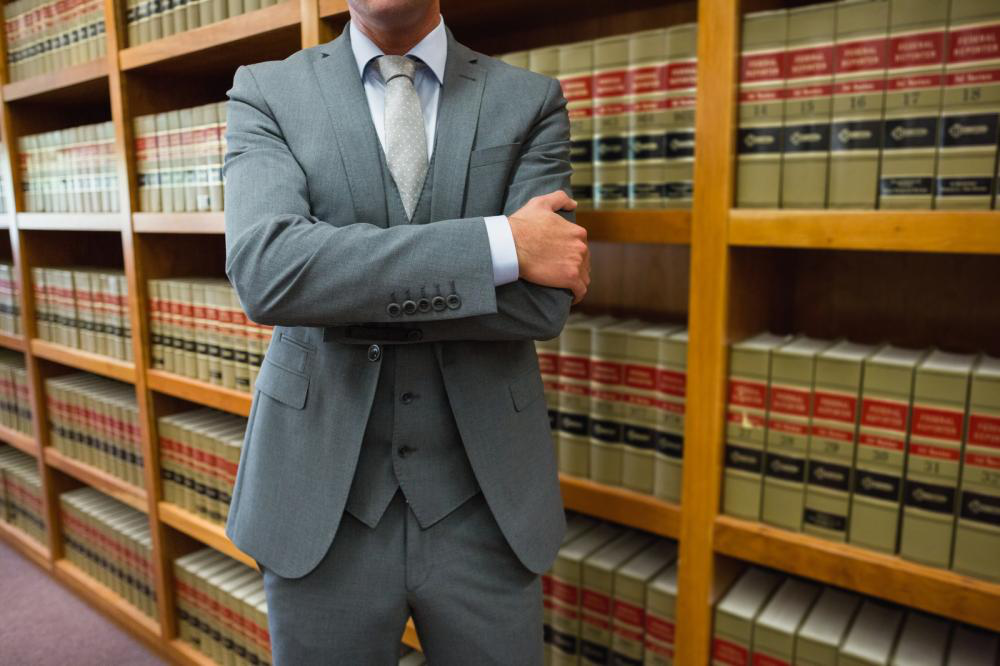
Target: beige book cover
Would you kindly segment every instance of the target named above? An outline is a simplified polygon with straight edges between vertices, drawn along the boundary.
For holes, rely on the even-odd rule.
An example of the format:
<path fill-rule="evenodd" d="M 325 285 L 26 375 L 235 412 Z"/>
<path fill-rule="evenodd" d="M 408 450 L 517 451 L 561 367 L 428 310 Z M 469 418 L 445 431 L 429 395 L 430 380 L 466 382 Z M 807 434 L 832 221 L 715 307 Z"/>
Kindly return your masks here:
<path fill-rule="evenodd" d="M 629 34 L 630 100 L 632 111 L 630 117 L 629 134 L 630 156 L 628 176 L 629 208 L 661 208 L 666 204 L 665 191 L 666 179 L 665 174 L 667 115 L 668 31 L 662 27 Z"/>
<path fill-rule="evenodd" d="M 811 422 L 816 359 L 817 355 L 831 346 L 831 341 L 801 336 L 775 350 L 772 355 L 767 427 L 765 439 L 765 460 L 761 517 L 765 523 L 800 532 L 803 518 L 809 433 Z"/>
<path fill-rule="evenodd" d="M 907 615 L 891 661 L 891 666 L 935 666 L 944 663 L 951 630 L 951 623 L 946 620 L 911 610 Z"/>
<path fill-rule="evenodd" d="M 192 210 L 200 212 L 209 211 L 211 207 L 209 191 L 210 169 L 213 161 L 211 154 L 215 138 L 211 135 L 214 130 L 212 126 L 216 121 L 215 104 L 198 105 L 192 108 L 191 148 L 194 174 L 195 192 L 194 204 Z"/>
<path fill-rule="evenodd" d="M 548 340 L 536 341 L 535 346 L 541 378 L 543 383 L 548 415 L 556 454 L 558 459 L 558 446 L 556 441 L 558 422 L 559 380 L 558 371 L 558 362 L 560 338 L 557 336 Z"/>
<path fill-rule="evenodd" d="M 212 127 L 212 147 L 210 151 L 211 162 L 209 166 L 209 191 L 210 203 L 209 210 L 214 211 L 222 211 L 224 202 L 222 169 L 225 153 L 225 137 L 227 112 L 225 102 L 219 102 L 214 105 L 215 111 L 214 117 L 215 121 Z M 210 121 L 213 117 L 211 113 L 207 115 Z"/>
<path fill-rule="evenodd" d="M 861 411 L 849 521 L 848 539 L 850 543 L 889 553 L 896 553 L 906 449 L 909 431 L 915 370 L 927 352 L 887 346 L 865 361 Z"/>
<path fill-rule="evenodd" d="M 163 279 L 149 279 L 147 283 L 147 299 L 150 342 L 150 364 L 153 369 L 164 369 L 165 365 L 164 354 L 164 316 L 162 310 L 164 306 L 164 298 L 162 293 Z"/>
<path fill-rule="evenodd" d="M 205 281 L 193 279 L 189 281 L 191 291 L 192 307 L 192 322 L 194 330 L 195 356 L 195 373 L 193 377 L 205 382 L 209 381 L 209 361 L 207 319 L 207 298 Z"/>
<path fill-rule="evenodd" d="M 836 12 L 836 3 L 828 2 L 789 10 L 786 58 L 787 73 L 784 92 L 781 183 L 781 208 L 825 208 L 830 139 L 830 127 L 833 81 L 833 46 Z"/>
<path fill-rule="evenodd" d="M 208 341 L 209 345 L 209 382 L 218 385 L 222 383 L 222 348 L 223 338 L 220 323 L 220 295 L 224 290 L 232 288 L 227 284 L 223 284 L 218 281 L 213 281 L 206 284 L 206 312 L 209 325 Z"/>
<path fill-rule="evenodd" d="M 1000 359 L 983 355 L 977 364 L 971 384 L 965 448 L 962 459 L 961 482 L 952 569 L 961 573 L 1000 583 L 1000 474 Z"/>
<path fill-rule="evenodd" d="M 1000 113 L 1000 11 L 993 0 L 951 0 L 947 41 L 940 143 L 938 155 L 935 209 L 986 209 L 992 206 L 996 188 L 996 160 Z"/>
<path fill-rule="evenodd" d="M 751 567 L 737 580 L 726 594 L 715 606 L 712 646 L 711 666 L 746 666 L 750 664 L 750 657 L 753 653 L 753 633 L 754 623 L 772 595 L 782 581 L 782 577 L 773 572 L 755 567 Z"/>
<path fill-rule="evenodd" d="M 787 9 L 747 13 L 742 21 L 739 91 L 739 127 L 737 137 L 737 164 L 736 205 L 740 207 L 765 208 L 778 208 L 781 200 L 781 170 L 783 102 L 785 79 L 785 52 L 787 37 Z"/>
<path fill-rule="evenodd" d="M 151 115 L 144 115 L 136 118 L 134 122 L 135 128 L 135 143 L 137 176 L 139 191 L 139 205 L 141 211 L 157 212 L 152 203 L 151 168 L 153 164 L 151 145 L 155 138 L 155 118 Z"/>
<path fill-rule="evenodd" d="M 839 651 L 838 666 L 889 666 L 891 657 L 903 619 L 904 611 L 873 600 L 865 600 L 862 605 Z"/>
<path fill-rule="evenodd" d="M 695 110 L 697 75 L 697 24 L 689 23 L 668 28 L 668 51 L 666 133 L 665 140 L 664 195 L 667 208 L 691 208 L 693 194 L 693 174 L 695 143 Z"/>
<path fill-rule="evenodd" d="M 723 513 L 751 520 L 760 520 L 767 411 L 772 352 L 789 341 L 789 337 L 763 333 L 731 346 L 729 356 L 729 371 L 725 459 L 722 506 Z"/>
<path fill-rule="evenodd" d="M 169 131 L 167 127 L 167 112 L 153 114 L 155 125 L 154 137 L 150 149 L 153 153 L 153 161 L 151 183 L 153 189 L 151 193 L 151 202 L 156 212 L 167 211 L 170 204 L 167 200 L 167 183 L 169 160 Z"/>
<path fill-rule="evenodd" d="M 148 23 L 149 19 L 148 15 L 150 4 L 147 0 L 128 0 L 126 7 L 126 16 L 127 36 L 126 47 L 136 46 L 148 40 Z"/>
<path fill-rule="evenodd" d="M 555 649 L 553 635 L 553 573 L 552 569 L 541 576 L 543 595 L 543 627 L 544 657 L 547 664 L 551 662 L 553 649 Z M 599 524 L 596 520 L 583 515 L 569 513 L 566 520 L 566 528 L 561 546 L 563 548 Z"/>
<path fill-rule="evenodd" d="M 573 171 L 571 178 L 571 193 L 580 208 L 592 208 L 594 204 L 594 110 L 593 87 L 594 50 L 592 39 L 558 46 L 556 50 L 557 74 L 563 94 L 567 101 L 567 111 L 570 123 L 570 158 Z M 530 52 L 532 70 L 543 73 L 550 55 L 548 50 L 539 49 Z"/>
<path fill-rule="evenodd" d="M 834 80 L 832 110 L 828 206 L 832 208 L 853 208 L 870 209 L 876 207 L 888 47 L 889 0 L 845 0 L 837 4 L 836 19 L 836 39 L 834 51 Z"/>
<path fill-rule="evenodd" d="M 819 585 L 794 578 L 789 578 L 784 581 L 758 616 L 753 626 L 753 648 L 754 662 L 762 665 L 773 666 L 790 666 L 800 663 L 796 654 L 796 635 L 820 593 L 821 589 Z"/>
<path fill-rule="evenodd" d="M 186 108 L 178 110 L 179 126 L 179 141 L 181 185 L 183 192 L 181 210 L 188 212 L 194 212 L 198 210 L 197 204 L 198 188 L 197 178 L 199 165 L 199 157 L 195 140 L 195 133 L 196 129 L 193 108 Z"/>
<path fill-rule="evenodd" d="M 900 545 L 900 553 L 904 558 L 940 567 L 950 567 L 956 514 L 958 487 L 971 375 L 977 356 L 934 351 L 918 367 L 915 380 L 912 416 L 905 480 Z"/>
<path fill-rule="evenodd" d="M 593 44 L 594 72 L 593 82 L 594 172 L 594 207 L 601 209 L 618 209 L 628 207 L 627 179 L 629 170 L 627 136 L 630 118 L 627 107 L 628 95 L 628 72 L 629 40 L 625 34 L 595 40 Z"/>
<path fill-rule="evenodd" d="M 952 638 L 947 661 L 948 666 L 994 666 L 1000 659 L 1000 635 L 961 625 L 956 625 Z"/>
<path fill-rule="evenodd" d="M 529 69 L 529 55 L 527 50 L 521 50 L 519 51 L 511 52 L 500 55 L 499 59 L 513 66 L 525 69 Z"/>
<path fill-rule="evenodd" d="M 645 602 L 644 657 L 641 663 L 645 666 L 673 666 L 674 659 L 675 628 L 678 567 L 674 562 L 652 579 L 647 585 Z"/>
<path fill-rule="evenodd" d="M 686 399 L 686 368 L 688 337 L 688 330 L 680 330 L 660 340 L 657 364 L 657 390 L 659 399 L 654 456 L 654 496 L 679 504 L 681 491 Z"/>
<path fill-rule="evenodd" d="M 837 666 L 838 652 L 861 602 L 861 598 L 855 594 L 827 586 L 822 592 L 798 630 L 795 639 L 795 663 L 801 666 Z"/>
<path fill-rule="evenodd" d="M 646 591 L 651 580 L 677 559 L 677 543 L 672 540 L 658 539 L 618 568 L 614 573 L 611 629 L 612 635 L 610 664 L 621 666 L 642 665 L 645 653 L 644 640 L 646 620 L 645 613 Z"/>
<path fill-rule="evenodd" d="M 942 97 L 942 84 L 949 2 L 927 2 L 923 0 L 890 0 L 889 50 L 883 131 L 881 169 L 879 180 L 879 209 L 931 209 L 933 201 L 935 171 Z"/>

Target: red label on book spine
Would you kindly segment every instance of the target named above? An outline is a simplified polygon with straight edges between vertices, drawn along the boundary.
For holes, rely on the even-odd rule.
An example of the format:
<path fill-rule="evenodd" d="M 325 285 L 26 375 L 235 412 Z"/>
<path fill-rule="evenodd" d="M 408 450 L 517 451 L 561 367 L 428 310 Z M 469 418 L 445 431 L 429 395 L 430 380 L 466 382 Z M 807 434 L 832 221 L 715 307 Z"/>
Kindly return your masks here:
<path fill-rule="evenodd" d="M 647 613 L 645 625 L 647 635 L 655 638 L 661 641 L 672 644 L 675 639 L 675 626 L 673 622 L 662 618 L 651 613 Z"/>
<path fill-rule="evenodd" d="M 994 22 L 984 25 L 979 25 L 962 29 L 949 31 L 948 36 L 948 63 L 965 63 L 990 60 L 1000 58 L 1000 22 Z"/>
<path fill-rule="evenodd" d="M 832 45 L 824 45 L 792 50 L 786 54 L 787 72 L 787 78 L 793 79 L 832 75 L 833 69 L 833 60 L 834 50 Z"/>
<path fill-rule="evenodd" d="M 889 66 L 893 68 L 903 68 L 932 65 L 942 63 L 944 58 L 944 51 L 945 35 L 944 31 L 932 31 L 928 32 L 891 37 L 889 41 Z"/>
<path fill-rule="evenodd" d="M 749 654 L 747 649 L 739 645 L 716 637 L 713 641 L 713 659 L 727 665 L 734 666 L 748 666 L 748 662 Z"/>
<path fill-rule="evenodd" d="M 767 385 L 763 382 L 733 379 L 729 380 L 729 405 L 734 406 L 747 407 L 757 409 L 764 409 L 766 402 Z"/>
<path fill-rule="evenodd" d="M 927 407 L 917 405 L 913 407 L 912 422 L 912 435 L 945 440 L 957 443 L 961 442 L 963 415 L 962 411 Z"/>
<path fill-rule="evenodd" d="M 970 415 L 969 424 L 968 444 L 978 446 L 1000 449 L 1000 417 L 974 413 Z"/>
<path fill-rule="evenodd" d="M 887 39 L 883 37 L 871 39 L 865 39 L 836 44 L 834 57 L 836 73 L 843 74 L 871 71 L 885 68 L 887 63 L 886 53 L 887 49 Z"/>
<path fill-rule="evenodd" d="M 908 403 L 869 398 L 865 398 L 862 402 L 862 408 L 861 425 L 868 427 L 877 428 L 901 432 L 905 432 L 907 424 Z"/>
<path fill-rule="evenodd" d="M 758 53 L 746 54 L 741 56 L 740 63 L 740 83 L 754 83 L 779 82 L 785 78 L 785 50 Z"/>
<path fill-rule="evenodd" d="M 810 392 L 807 390 L 777 386 L 772 386 L 770 393 L 770 408 L 773 412 L 786 415 L 808 417 L 810 406 Z"/>
<path fill-rule="evenodd" d="M 856 418 L 857 400 L 856 396 L 822 391 L 815 391 L 813 397 L 814 418 L 840 422 L 853 425 Z"/>

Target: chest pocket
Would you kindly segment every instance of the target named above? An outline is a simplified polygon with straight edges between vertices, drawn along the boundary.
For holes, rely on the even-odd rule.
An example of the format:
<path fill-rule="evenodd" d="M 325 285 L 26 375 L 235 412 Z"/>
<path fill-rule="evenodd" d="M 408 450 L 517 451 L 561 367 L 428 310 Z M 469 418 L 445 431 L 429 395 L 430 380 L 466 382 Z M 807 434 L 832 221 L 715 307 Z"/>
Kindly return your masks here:
<path fill-rule="evenodd" d="M 468 176 L 468 184 L 465 215 L 470 216 L 490 216 L 504 213 L 503 205 L 512 169 L 521 149 L 521 143 L 510 143 L 475 149 L 470 154 Z"/>
<path fill-rule="evenodd" d="M 308 372 L 310 361 L 315 352 L 315 348 L 311 344 L 290 338 L 282 331 L 269 347 L 256 380 L 255 387 L 272 398 L 295 409 L 300 409 L 304 407 L 310 379 Z"/>
<path fill-rule="evenodd" d="M 487 166 L 509 162 L 516 158 L 519 153 L 521 146 L 520 142 L 497 145 L 473 150 L 470 154 L 469 169 Z"/>

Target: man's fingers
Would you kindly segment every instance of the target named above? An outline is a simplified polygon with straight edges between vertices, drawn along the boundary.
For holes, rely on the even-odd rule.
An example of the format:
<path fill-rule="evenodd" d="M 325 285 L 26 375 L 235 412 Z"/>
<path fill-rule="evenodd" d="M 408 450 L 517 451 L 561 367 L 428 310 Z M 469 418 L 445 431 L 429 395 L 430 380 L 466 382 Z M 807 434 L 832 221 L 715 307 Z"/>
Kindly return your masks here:
<path fill-rule="evenodd" d="M 540 203 L 544 205 L 552 211 L 567 210 L 573 210 L 577 207 L 577 202 L 569 197 L 563 190 L 557 190 L 550 193 L 543 195 L 538 198 Z"/>
<path fill-rule="evenodd" d="M 587 289 L 585 285 L 582 280 L 578 280 L 573 283 L 572 289 L 574 296 L 573 305 L 578 304 L 584 297 L 586 293 Z"/>

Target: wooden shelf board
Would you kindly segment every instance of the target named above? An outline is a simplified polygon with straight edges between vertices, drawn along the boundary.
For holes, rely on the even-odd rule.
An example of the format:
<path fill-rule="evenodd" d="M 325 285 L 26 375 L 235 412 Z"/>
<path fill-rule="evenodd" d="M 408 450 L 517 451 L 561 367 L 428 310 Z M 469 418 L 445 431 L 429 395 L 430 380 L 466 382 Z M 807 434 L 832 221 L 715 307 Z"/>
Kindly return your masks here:
<path fill-rule="evenodd" d="M 51 568 L 51 564 L 48 549 L 44 546 L 36 541 L 22 530 L 4 521 L 0 521 L 0 537 L 4 538 L 12 546 L 41 567 L 47 570 Z"/>
<path fill-rule="evenodd" d="M 422 650 L 412 618 L 409 618 L 407 622 L 402 639 L 402 642 L 408 646 L 416 650 Z"/>
<path fill-rule="evenodd" d="M 32 354 L 38 357 L 128 383 L 135 383 L 135 363 L 128 362 L 81 350 L 44 340 L 33 338 L 30 344 Z"/>
<path fill-rule="evenodd" d="M 687 210 L 661 210 L 626 210 L 606 211 L 594 210 L 578 211 L 576 215 L 577 222 L 588 230 L 588 241 L 598 241 L 623 243 L 668 244 L 686 245 L 690 243 L 691 231 L 691 213 Z"/>
<path fill-rule="evenodd" d="M 298 25 L 300 18 L 300 4 L 298 0 L 283 0 L 274 5 L 235 16 L 213 23 L 124 49 L 119 52 L 119 65 L 122 70 L 129 70 L 160 63 L 220 47 L 226 47 L 240 41 L 264 36 L 277 30 Z"/>
<path fill-rule="evenodd" d="M 87 86 L 87 84 L 98 84 L 97 88 L 108 77 L 108 61 L 105 56 L 91 61 L 79 64 L 54 72 L 35 76 L 3 85 L 2 92 L 4 101 L 9 102 L 56 93 L 61 90 L 69 88 Z M 105 96 L 108 91 L 105 83 Z"/>
<path fill-rule="evenodd" d="M 43 213 L 21 212 L 16 214 L 16 223 L 19 229 L 24 230 L 93 231 L 104 231 L 121 232 L 125 225 L 125 216 L 119 213 Z"/>
<path fill-rule="evenodd" d="M 158 510 L 161 521 L 168 525 L 215 549 L 256 569 L 256 562 L 248 555 L 239 550 L 226 535 L 224 527 L 195 515 L 185 509 L 161 500 L 158 504 Z"/>
<path fill-rule="evenodd" d="M 592 481 L 560 473 L 560 481 L 565 508 L 595 517 L 633 527 L 671 538 L 677 538 L 680 526 L 680 507 L 649 495 L 622 488 L 609 486 Z"/>
<path fill-rule="evenodd" d="M 0 347 L 2 347 L 16 351 L 24 352 L 26 348 L 23 336 L 19 335 L 14 335 L 0 332 Z"/>
<path fill-rule="evenodd" d="M 150 389 L 199 404 L 242 416 L 249 416 L 252 398 L 249 393 L 226 388 L 160 370 L 147 370 L 147 384 Z"/>
<path fill-rule="evenodd" d="M 1000 211 L 876 211 L 731 209 L 728 236 L 730 245 L 798 248 L 951 253 L 1000 254 Z"/>
<path fill-rule="evenodd" d="M 342 17 L 346 17 L 348 10 L 346 0 L 319 0 L 319 13 L 321 18 Z"/>
<path fill-rule="evenodd" d="M 212 234 L 224 234 L 224 213 L 220 212 L 188 213 L 149 213 L 137 212 L 132 214 L 133 220 L 133 231 L 140 233 Z"/>
<path fill-rule="evenodd" d="M 4 425 L 0 424 L 0 442 L 4 442 L 30 455 L 38 457 L 38 445 L 37 441 L 34 437 Z"/>
<path fill-rule="evenodd" d="M 178 638 L 170 641 L 168 645 L 172 658 L 178 663 L 193 666 L 216 666 L 216 662 L 208 656 L 203 654 L 192 646 Z"/>
<path fill-rule="evenodd" d="M 819 538 L 727 516 L 718 516 L 715 521 L 715 549 L 719 553 L 827 583 L 1000 632 L 1000 584 L 979 580 L 950 571 L 908 561 L 901 558 Z"/>
<path fill-rule="evenodd" d="M 49 445 L 43 448 L 46 464 L 144 513 L 148 512 L 146 493 L 144 489 L 136 487 L 104 471 L 69 457 Z"/>

